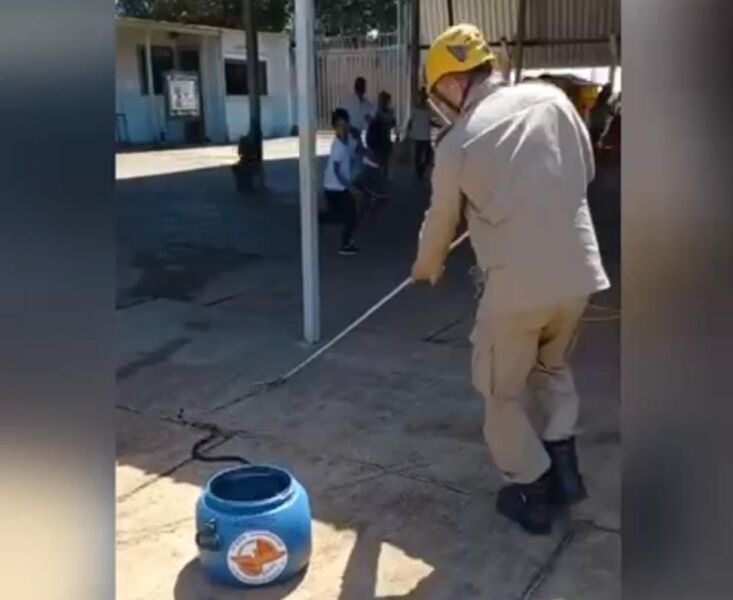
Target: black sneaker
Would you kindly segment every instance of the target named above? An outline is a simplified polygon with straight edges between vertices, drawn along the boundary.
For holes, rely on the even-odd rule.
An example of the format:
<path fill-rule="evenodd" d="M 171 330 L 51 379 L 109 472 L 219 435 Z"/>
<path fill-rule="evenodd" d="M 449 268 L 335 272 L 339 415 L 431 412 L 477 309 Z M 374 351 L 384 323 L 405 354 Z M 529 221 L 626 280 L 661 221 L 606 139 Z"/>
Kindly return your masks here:
<path fill-rule="evenodd" d="M 498 512 L 519 525 L 527 532 L 534 535 L 546 535 L 551 533 L 552 527 L 552 516 L 548 502 L 547 492 L 549 477 L 548 472 L 536 481 L 528 484 L 511 484 L 506 486 L 499 491 L 496 504 Z"/>
<path fill-rule="evenodd" d="M 552 461 L 549 479 L 548 496 L 550 503 L 557 506 L 570 505 L 581 501 L 588 496 L 582 477 L 579 471 L 577 454 L 574 437 L 564 440 L 543 443 Z"/>
<path fill-rule="evenodd" d="M 352 256 L 357 255 L 360 251 L 356 246 L 352 244 L 347 244 L 349 245 L 342 246 L 338 253 L 343 256 Z"/>

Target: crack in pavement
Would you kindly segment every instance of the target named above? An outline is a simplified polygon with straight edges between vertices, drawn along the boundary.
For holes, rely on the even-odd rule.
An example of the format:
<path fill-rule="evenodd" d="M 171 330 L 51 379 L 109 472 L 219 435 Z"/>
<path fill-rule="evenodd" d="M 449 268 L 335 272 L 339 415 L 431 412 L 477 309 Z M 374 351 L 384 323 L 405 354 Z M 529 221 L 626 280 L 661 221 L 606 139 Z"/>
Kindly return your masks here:
<path fill-rule="evenodd" d="M 380 471 L 354 480 L 345 482 L 328 487 L 322 490 L 325 494 L 335 491 L 344 489 L 368 482 L 390 475 L 400 476 L 405 471 L 424 466 L 429 466 L 430 463 L 413 463 L 411 464 L 403 465 L 390 468 L 383 467 L 380 465 L 369 465 L 375 468 L 380 469 Z"/>
<path fill-rule="evenodd" d="M 126 532 L 118 532 L 116 539 L 116 546 L 123 547 L 134 546 L 141 542 L 166 534 L 175 532 L 180 525 L 194 520 L 194 516 L 190 516 L 167 523 Z"/>
<path fill-rule="evenodd" d="M 220 439 L 203 449 L 207 451 L 216 448 L 233 439 L 238 438 L 248 440 L 271 440 L 286 447 L 298 452 L 303 452 L 314 457 L 326 459 L 337 459 L 345 463 L 371 467 L 379 470 L 380 472 L 364 478 L 332 487 L 343 488 L 387 475 L 395 476 L 463 495 L 472 496 L 472 492 L 447 483 L 409 473 L 412 469 L 429 466 L 428 462 L 394 466 L 389 466 L 344 456 L 337 456 L 325 454 L 313 454 L 311 450 L 293 445 L 272 434 L 264 433 L 257 434 L 243 430 L 225 430 L 214 424 L 202 422 L 188 422 L 180 416 L 176 419 L 160 415 L 148 415 L 159 421 L 207 432 L 211 435 L 212 430 L 216 430 L 219 434 Z M 176 471 L 196 459 L 190 457 L 120 497 L 116 500 L 121 502 L 164 477 L 170 476 Z M 136 409 L 123 405 L 117 405 L 118 409 L 128 411 L 141 417 L 147 414 Z M 332 491 L 328 487 L 326 491 Z"/>
<path fill-rule="evenodd" d="M 142 370 L 160 364 L 169 358 L 179 350 L 191 342 L 191 338 L 180 337 L 166 343 L 154 350 L 143 354 L 138 358 L 118 368 L 116 374 L 116 378 L 120 380 L 128 378 Z"/>
<path fill-rule="evenodd" d="M 548 557 L 539 567 L 525 587 L 521 595 L 517 600 L 532 600 L 540 590 L 549 577 L 553 572 L 559 560 L 575 539 L 579 533 L 586 529 L 602 532 L 612 535 L 620 535 L 621 533 L 619 529 L 599 525 L 591 520 L 578 520 L 571 522 L 571 526 L 558 543 Z"/>
<path fill-rule="evenodd" d="M 219 405 L 212 407 L 206 411 L 206 414 L 213 414 L 247 400 L 268 392 L 273 389 L 278 388 L 285 384 L 293 377 L 299 374 L 301 367 L 306 367 L 310 360 L 310 357 L 323 351 L 324 347 L 334 342 L 335 338 L 331 338 L 313 349 L 313 352 L 291 370 L 286 371 L 284 375 L 277 376 L 265 381 L 254 382 L 247 391 L 241 395 Z M 452 329 L 464 321 L 466 317 L 462 316 L 454 319 L 447 324 L 443 326 L 422 338 L 423 342 L 438 344 L 443 344 L 446 342 L 437 338 L 442 334 Z M 455 347 L 461 347 L 460 344 L 453 344 Z"/>
<path fill-rule="evenodd" d="M 185 459 L 175 464 L 169 468 L 156 474 L 155 476 L 132 489 L 119 496 L 115 499 L 116 503 L 122 503 L 127 501 L 133 496 L 161 480 L 172 475 L 180 469 L 195 460 L 191 455 Z M 211 450 L 225 443 L 232 437 L 224 435 L 216 439 L 212 439 L 210 444 L 206 445 L 205 450 Z"/>
<path fill-rule="evenodd" d="M 428 466 L 427 462 L 388 467 L 377 463 L 340 456 L 313 454 L 311 450 L 301 449 L 272 434 L 253 434 L 244 430 L 233 430 L 225 432 L 216 425 L 208 423 L 188 422 L 179 415 L 178 419 L 160 416 L 154 417 L 158 420 L 189 428 L 208 432 L 217 431 L 219 439 L 214 439 L 204 450 L 211 450 L 236 438 L 254 440 L 271 440 L 292 450 L 303 450 L 308 455 L 319 458 L 340 460 L 346 463 L 358 464 L 378 469 L 377 473 L 325 488 L 321 493 L 330 493 L 352 487 L 390 475 L 414 481 L 467 496 L 475 496 L 472 492 L 453 485 L 409 473 L 412 469 Z M 621 535 L 620 529 L 598 524 L 591 519 L 574 521 L 547 558 L 540 565 L 516 600 L 533 600 L 554 571 L 560 559 L 583 529 L 590 529 L 612 535 Z M 118 546 L 131 546 L 153 536 L 171 532 L 184 522 L 191 521 L 190 517 L 178 521 L 140 530 L 140 535 L 119 539 Z M 169 476 L 182 467 L 197 459 L 190 457 L 117 499 L 117 502 L 123 502 L 163 478 Z M 140 411 L 121 405 L 117 409 L 129 411 L 142 416 Z"/>
<path fill-rule="evenodd" d="M 451 484 L 430 478 L 407 473 L 398 473 L 397 476 L 421 483 L 437 487 L 447 491 L 471 497 L 474 496 L 474 492 L 455 486 Z M 488 496 L 489 498 L 495 494 L 492 494 Z"/>
<path fill-rule="evenodd" d="M 540 566 L 536 572 L 535 572 L 517 600 L 532 600 L 553 571 L 558 560 L 571 544 L 578 532 L 579 526 L 575 525 L 568 530 L 558 543 L 549 556 Z"/>
<path fill-rule="evenodd" d="M 188 421 L 179 413 L 178 419 L 160 415 L 152 415 L 157 420 L 188 428 L 207 432 L 211 436 L 214 431 L 219 439 L 213 438 L 211 444 L 204 447 L 203 451 L 210 451 L 234 439 L 253 440 L 269 440 L 295 451 L 315 458 L 339 460 L 348 463 L 369 467 L 380 471 L 367 476 L 325 488 L 324 493 L 344 489 L 390 475 L 424 484 L 465 496 L 474 497 L 474 492 L 448 483 L 409 472 L 414 469 L 429 466 L 429 462 L 404 464 L 395 466 L 388 466 L 373 462 L 361 460 L 345 456 L 337 456 L 320 453 L 314 453 L 310 450 L 285 441 L 276 435 L 267 433 L 254 433 L 239 429 L 225 430 L 213 423 Z M 551 572 L 556 562 L 580 530 L 585 527 L 612 535 L 621 535 L 620 529 L 598 524 L 590 519 L 572 521 L 572 526 L 547 560 L 543 564 L 527 586 L 520 600 L 530 600 Z M 149 481 L 144 483 L 116 500 L 122 502 L 161 479 L 171 475 L 176 471 L 197 459 L 189 457 Z M 124 405 L 117 405 L 118 409 L 128 411 L 140 416 L 145 415 L 141 411 Z"/>
<path fill-rule="evenodd" d="M 441 327 L 421 339 L 424 342 L 436 342 L 438 337 L 443 334 L 446 333 L 461 323 L 465 319 L 464 315 L 453 320 L 447 324 Z"/>
<path fill-rule="evenodd" d="M 339 460 L 345 463 L 365 466 L 379 470 L 380 472 L 354 481 L 336 485 L 323 491 L 330 491 L 335 488 L 342 489 L 361 483 L 379 478 L 386 475 L 390 475 L 428 485 L 463 495 L 474 496 L 473 492 L 452 485 L 448 483 L 412 474 L 408 471 L 418 468 L 431 466 L 431 462 L 413 463 L 406 465 L 388 466 L 373 462 L 365 461 L 342 455 L 337 456 L 328 454 L 313 454 L 311 450 L 286 442 L 275 435 L 266 433 L 256 434 L 242 430 L 235 430 L 230 432 L 232 438 L 237 437 L 254 440 L 272 440 L 289 448 L 296 451 L 306 453 L 314 457 Z"/>
<path fill-rule="evenodd" d="M 136 307 L 160 299 L 159 297 L 145 297 L 143 298 L 134 300 L 126 304 L 122 303 L 117 305 L 115 311 L 122 311 Z"/>
<path fill-rule="evenodd" d="M 580 526 L 584 526 L 599 532 L 606 533 L 612 535 L 621 535 L 621 531 L 620 528 L 616 528 L 604 525 L 598 524 L 591 520 L 587 520 L 578 520 L 573 522 Z"/>

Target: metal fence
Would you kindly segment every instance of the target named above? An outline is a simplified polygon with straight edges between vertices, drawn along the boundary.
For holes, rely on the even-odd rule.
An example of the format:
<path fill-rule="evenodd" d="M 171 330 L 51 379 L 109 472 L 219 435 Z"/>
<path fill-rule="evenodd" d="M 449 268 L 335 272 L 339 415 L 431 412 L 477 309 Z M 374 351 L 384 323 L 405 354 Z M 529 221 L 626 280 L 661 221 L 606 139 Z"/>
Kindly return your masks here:
<path fill-rule="evenodd" d="M 375 104 L 377 95 L 382 90 L 389 92 L 392 97 L 392 102 L 400 129 L 404 126 L 409 110 L 409 59 L 406 33 L 408 24 L 400 2 L 398 6 L 398 27 L 396 32 L 380 35 L 373 39 L 366 37 L 346 37 L 322 39 L 317 41 L 317 68 L 318 124 L 320 128 L 330 128 L 330 116 L 333 110 L 344 105 L 353 90 L 355 77 L 362 76 L 367 80 L 367 95 Z"/>

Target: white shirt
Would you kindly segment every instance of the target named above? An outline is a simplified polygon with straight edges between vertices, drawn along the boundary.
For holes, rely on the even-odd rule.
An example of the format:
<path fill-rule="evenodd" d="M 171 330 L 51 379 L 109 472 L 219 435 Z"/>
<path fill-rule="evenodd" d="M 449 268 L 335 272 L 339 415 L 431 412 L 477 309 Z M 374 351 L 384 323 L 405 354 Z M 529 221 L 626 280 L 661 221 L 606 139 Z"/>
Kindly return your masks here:
<path fill-rule="evenodd" d="M 365 131 L 367 127 L 369 120 L 374 117 L 376 111 L 374 105 L 365 97 L 361 101 L 355 93 L 352 93 L 345 102 L 344 108 L 348 111 L 350 119 L 350 124 L 361 131 Z"/>
<path fill-rule="evenodd" d="M 430 141 L 431 137 L 431 132 L 430 113 L 428 109 L 423 107 L 413 107 L 413 112 L 411 122 L 411 136 L 413 140 L 420 141 Z"/>
<path fill-rule="evenodd" d="M 332 191 L 344 191 L 346 188 L 336 176 L 335 165 L 338 162 L 340 174 L 349 182 L 351 182 L 353 175 L 352 163 L 355 155 L 356 143 L 351 137 L 346 144 L 337 137 L 335 137 L 332 142 L 327 165 L 324 176 L 324 189 Z"/>

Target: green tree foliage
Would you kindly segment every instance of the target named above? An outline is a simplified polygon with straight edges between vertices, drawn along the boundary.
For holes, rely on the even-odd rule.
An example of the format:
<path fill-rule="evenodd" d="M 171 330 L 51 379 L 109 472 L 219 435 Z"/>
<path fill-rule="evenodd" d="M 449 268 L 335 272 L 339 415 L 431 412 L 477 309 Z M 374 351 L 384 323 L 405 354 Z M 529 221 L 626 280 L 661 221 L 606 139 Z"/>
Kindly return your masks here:
<path fill-rule="evenodd" d="M 135 17 L 186 23 L 193 23 L 236 28 L 241 26 L 241 0 L 116 0 L 116 6 L 119 14 Z M 319 34 L 331 36 L 340 35 L 359 35 L 374 29 L 381 31 L 393 31 L 396 25 L 396 8 L 394 0 L 315 0 L 317 21 L 316 26 Z M 256 0 L 258 25 L 261 31 L 281 31 L 290 27 L 294 8 L 294 0 Z"/>
<path fill-rule="evenodd" d="M 396 27 L 396 3 L 392 0 L 316 0 L 316 6 L 317 24 L 319 33 L 328 36 L 364 34 L 374 29 L 384 32 L 393 31 Z"/>
<path fill-rule="evenodd" d="M 116 0 L 117 13 L 132 17 L 145 18 L 157 20 L 235 28 L 241 27 L 242 4 L 240 0 Z M 256 0 L 258 26 L 261 31 L 282 31 L 288 27 L 293 0 Z"/>

